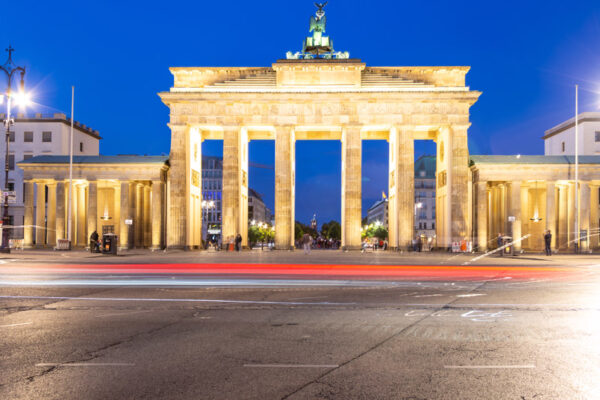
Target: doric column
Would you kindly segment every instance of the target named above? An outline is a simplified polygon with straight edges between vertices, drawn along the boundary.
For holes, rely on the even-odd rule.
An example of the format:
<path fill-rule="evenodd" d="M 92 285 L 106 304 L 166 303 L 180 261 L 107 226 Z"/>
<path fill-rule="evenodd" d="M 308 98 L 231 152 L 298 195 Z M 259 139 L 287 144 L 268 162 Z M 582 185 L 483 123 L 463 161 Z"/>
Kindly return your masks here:
<path fill-rule="evenodd" d="M 521 206 L 521 181 L 513 181 L 509 183 L 508 188 L 509 217 L 513 217 L 514 221 L 510 222 L 511 228 L 511 233 L 513 240 L 517 240 L 521 238 L 522 215 Z M 519 241 L 514 244 L 515 251 L 520 251 L 522 248 L 522 243 Z"/>
<path fill-rule="evenodd" d="M 390 160 L 394 160 L 390 167 L 389 187 L 390 197 L 388 202 L 390 241 L 390 247 L 401 250 L 405 250 L 410 247 L 414 231 L 414 140 L 412 127 L 404 126 L 390 129 Z M 360 175 L 358 186 L 360 189 Z"/>
<path fill-rule="evenodd" d="M 37 192 L 36 211 L 36 247 L 41 247 L 45 245 L 45 231 L 46 233 L 45 220 L 46 205 L 45 198 L 45 182 L 37 182 L 36 185 Z"/>
<path fill-rule="evenodd" d="M 591 195 L 590 186 L 588 182 L 580 182 L 579 205 L 578 209 L 579 215 L 579 232 L 576 232 L 576 236 L 582 231 L 586 232 L 585 236 L 580 238 L 580 250 L 587 251 L 590 247 L 590 217 Z"/>
<path fill-rule="evenodd" d="M 275 245 L 277 249 L 293 249 L 294 243 L 294 213 L 295 179 L 295 135 L 292 127 L 288 126 L 277 126 L 275 129 Z"/>
<path fill-rule="evenodd" d="M 77 200 L 77 212 L 76 216 L 77 232 L 77 245 L 85 247 L 88 245 L 88 237 L 86 237 L 87 232 L 86 229 L 86 186 L 82 184 L 76 186 Z"/>
<path fill-rule="evenodd" d="M 570 182 L 568 188 L 568 207 L 567 211 L 568 225 L 567 231 L 568 239 L 568 248 L 574 248 L 575 244 L 576 234 L 576 227 L 575 229 L 576 221 L 576 216 L 575 193 L 575 184 L 572 182 Z"/>
<path fill-rule="evenodd" d="M 147 248 L 151 246 L 152 241 L 151 232 L 151 200 L 150 202 L 151 194 L 151 187 L 146 183 L 143 188 L 144 199 L 143 218 L 144 227 L 143 238 L 143 246 Z"/>
<path fill-rule="evenodd" d="M 186 205 L 188 194 L 189 184 L 191 180 L 186 154 L 189 150 L 188 146 L 189 138 L 189 129 L 184 125 L 177 125 L 170 122 L 171 134 L 171 149 L 169 159 L 170 168 L 168 172 L 169 186 L 168 214 L 167 221 L 167 246 L 170 248 L 184 248 L 186 243 L 186 235 L 187 231 L 186 226 L 188 215 Z M 128 202 L 129 201 L 128 190 L 125 190 Z M 123 198 L 123 190 L 120 197 Z M 126 229 L 124 232 L 129 233 Z M 123 231 L 121 236 L 123 239 Z M 123 182 L 121 185 L 123 189 Z"/>
<path fill-rule="evenodd" d="M 247 216 L 248 204 L 248 137 L 246 129 L 238 127 L 224 130 L 223 153 L 223 189 L 222 212 L 222 229 L 223 243 L 227 243 L 229 237 L 234 237 L 239 233 L 242 237 L 242 245 L 247 245 L 247 232 L 248 220 Z"/>
<path fill-rule="evenodd" d="M 131 249 L 134 244 L 134 232 L 133 225 L 126 223 L 131 221 L 134 219 L 135 193 L 136 184 L 132 182 L 121 182 L 120 194 L 120 226 L 119 249 Z"/>
<path fill-rule="evenodd" d="M 187 131 L 185 156 L 186 162 L 186 177 L 187 181 L 185 203 L 186 210 L 185 237 L 185 249 L 201 248 L 202 240 L 202 158 L 201 154 L 202 146 L 202 132 L 197 129 L 191 129 Z"/>
<path fill-rule="evenodd" d="M 151 249 L 156 250 L 161 249 L 163 245 L 163 240 L 162 242 L 163 234 L 162 230 L 163 228 L 163 217 L 162 219 L 163 211 L 163 183 L 159 181 L 154 181 L 152 184 L 152 217 L 151 221 L 152 223 L 151 227 L 152 233 L 152 244 Z"/>
<path fill-rule="evenodd" d="M 134 208 L 135 214 L 134 225 L 134 246 L 139 248 L 143 246 L 143 209 L 144 205 L 143 203 L 144 199 L 143 194 L 143 186 L 140 182 L 135 185 L 135 202 Z"/>
<path fill-rule="evenodd" d="M 467 141 L 467 132 L 468 126 L 453 126 L 451 134 L 451 151 L 449 155 L 450 161 L 450 169 L 451 173 L 448 178 L 448 188 L 451 194 L 450 208 L 451 212 L 451 231 L 452 241 L 459 241 L 467 238 L 471 230 L 469 225 L 468 211 L 469 157 Z"/>
<path fill-rule="evenodd" d="M 477 216 L 477 243 L 479 250 L 483 252 L 487 251 L 488 233 L 488 196 L 487 181 L 481 181 L 476 183 L 475 188 L 476 186 Z"/>
<path fill-rule="evenodd" d="M 361 245 L 361 147 L 360 127 L 345 127 L 342 132 L 342 185 L 341 189 L 342 199 L 342 249 L 360 249 Z"/>
<path fill-rule="evenodd" d="M 531 225 L 532 221 L 530 220 L 531 216 L 530 205 L 531 198 L 533 197 L 534 204 L 538 203 L 539 194 L 536 189 L 531 197 L 529 192 L 530 188 L 527 184 L 522 184 L 521 187 L 520 203 L 521 213 L 521 236 L 524 236 L 528 234 L 532 234 L 534 227 Z M 532 249 L 535 245 L 535 240 L 528 238 L 520 242 L 522 249 Z M 540 211 L 538 208 L 538 214 Z"/>
<path fill-rule="evenodd" d="M 551 248 L 557 248 L 557 244 L 558 234 L 556 224 L 557 215 L 556 196 L 556 188 L 554 182 L 546 182 L 546 210 L 545 223 L 546 230 L 550 230 L 552 235 L 552 239 Z"/>
<path fill-rule="evenodd" d="M 568 234 L 569 230 L 568 223 L 568 195 L 569 189 L 568 185 L 561 185 L 559 188 L 559 202 L 558 231 L 558 235 L 556 245 L 557 249 L 562 249 L 567 247 L 568 243 Z"/>
<path fill-rule="evenodd" d="M 92 233 L 97 230 L 98 206 L 98 189 L 96 181 L 90 181 L 88 187 L 88 197 L 87 220 L 87 239 L 89 239 Z M 99 232 L 100 238 L 103 232 Z"/>
<path fill-rule="evenodd" d="M 47 244 L 52 247 L 56 246 L 56 229 L 55 231 L 56 223 L 57 197 L 56 195 L 57 183 L 52 183 L 47 185 L 48 189 L 47 216 Z"/>
<path fill-rule="evenodd" d="M 599 229 L 599 185 L 590 185 L 590 248 L 593 250 L 598 249 L 600 240 L 599 239 L 600 234 Z"/>
<path fill-rule="evenodd" d="M 24 247 L 29 248 L 33 247 L 33 235 L 34 213 L 34 181 L 25 181 L 24 194 Z"/>

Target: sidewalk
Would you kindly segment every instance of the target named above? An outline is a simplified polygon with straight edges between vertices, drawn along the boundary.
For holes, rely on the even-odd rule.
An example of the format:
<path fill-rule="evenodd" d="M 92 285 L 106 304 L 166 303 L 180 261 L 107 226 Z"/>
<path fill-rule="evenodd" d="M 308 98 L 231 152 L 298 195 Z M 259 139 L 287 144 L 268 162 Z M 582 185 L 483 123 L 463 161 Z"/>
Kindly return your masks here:
<path fill-rule="evenodd" d="M 362 253 L 355 251 L 346 252 L 333 250 L 313 250 L 309 256 L 300 251 L 271 251 L 267 252 L 253 251 L 231 252 L 185 251 L 181 250 L 153 251 L 145 249 L 136 249 L 119 252 L 117 256 L 92 253 L 83 250 L 55 251 L 48 249 L 33 249 L 31 250 L 17 250 L 10 253 L 0 255 L 0 264 L 11 262 L 27 264 L 181 264 L 200 264 L 204 263 L 229 264 L 320 264 L 338 265 L 342 264 L 355 265 L 421 265 L 440 266 L 481 265 L 492 266 L 496 265 L 509 266 L 553 266 L 600 265 L 600 256 L 593 254 L 563 254 L 548 256 L 541 254 L 527 254 L 500 257 L 495 254 L 481 257 L 482 254 L 470 254 L 439 252 L 403 252 L 384 252 Z"/>

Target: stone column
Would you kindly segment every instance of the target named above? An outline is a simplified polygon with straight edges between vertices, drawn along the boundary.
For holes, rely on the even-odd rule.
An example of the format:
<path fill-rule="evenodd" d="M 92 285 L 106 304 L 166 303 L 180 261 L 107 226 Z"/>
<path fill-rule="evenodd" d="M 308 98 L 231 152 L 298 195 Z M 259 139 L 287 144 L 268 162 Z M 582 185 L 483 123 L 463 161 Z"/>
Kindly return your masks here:
<path fill-rule="evenodd" d="M 292 127 L 288 126 L 277 126 L 275 129 L 275 247 L 278 249 L 293 249 L 294 243 L 294 216 L 295 174 L 295 135 Z"/>
<path fill-rule="evenodd" d="M 530 210 L 530 203 L 533 196 L 533 204 L 538 204 L 539 202 L 538 198 L 539 194 L 537 190 L 534 191 L 534 195 L 530 197 L 530 187 L 526 184 L 522 184 L 521 187 L 520 206 L 521 210 L 521 235 L 524 236 L 530 234 L 534 231 L 534 227 L 532 225 Z M 525 248 L 532 249 L 535 245 L 535 241 L 530 237 L 521 241 L 521 249 L 527 249 Z M 541 210 L 538 209 L 538 212 L 541 213 Z"/>
<path fill-rule="evenodd" d="M 234 237 L 239 233 L 242 237 L 242 245 L 247 245 L 247 229 L 248 223 L 247 219 L 248 199 L 248 137 L 246 129 L 234 128 L 224 130 L 223 153 L 223 184 L 222 217 L 222 230 L 223 242 L 225 245 L 230 237 Z"/>
<path fill-rule="evenodd" d="M 178 125 L 174 123 L 170 123 L 171 133 L 171 149 L 169 159 L 170 168 L 168 174 L 169 178 L 169 197 L 167 213 L 167 246 L 170 248 L 184 248 L 186 244 L 187 223 L 187 211 L 186 206 L 187 186 L 189 177 L 188 166 L 186 159 L 187 145 L 189 133 L 189 129 L 184 125 Z M 126 236 L 121 231 L 121 237 Z M 123 198 L 123 190 L 120 197 Z M 123 231 L 128 233 L 128 230 Z M 123 182 L 121 186 L 123 189 Z"/>
<path fill-rule="evenodd" d="M 66 239 L 65 230 L 65 222 L 66 214 L 65 207 L 66 203 L 65 194 L 65 181 L 60 181 L 56 183 L 56 221 L 55 225 L 56 233 L 56 239 Z"/>
<path fill-rule="evenodd" d="M 488 219 L 488 202 L 487 181 L 481 181 L 476 183 L 477 219 L 477 243 L 479 251 L 486 252 L 488 247 Z"/>
<path fill-rule="evenodd" d="M 511 229 L 511 233 L 513 240 L 519 240 L 521 237 L 522 218 L 521 201 L 521 181 L 513 181 L 509 183 L 509 213 L 510 215 L 506 217 L 514 217 L 514 221 L 510 223 Z M 521 241 L 519 241 L 514 243 L 514 247 L 515 251 L 519 251 L 522 249 L 522 245 Z"/>
<path fill-rule="evenodd" d="M 87 220 L 87 238 L 88 242 L 92 232 L 97 231 L 98 205 L 98 189 L 96 181 L 90 181 L 88 187 L 88 197 Z M 102 232 L 99 232 L 99 236 L 102 237 Z"/>
<path fill-rule="evenodd" d="M 567 185 L 561 185 L 559 188 L 559 198 L 558 235 L 556 245 L 556 249 L 562 249 L 567 247 L 568 243 L 568 234 L 569 230 L 568 223 L 568 194 L 569 190 Z"/>
<path fill-rule="evenodd" d="M 552 241 L 551 245 L 552 249 L 557 248 L 557 244 L 558 234 L 556 227 L 556 218 L 557 214 L 556 203 L 556 190 L 554 182 L 546 182 L 546 214 L 545 216 L 546 222 L 545 226 L 546 230 L 550 230 L 552 237 Z"/>
<path fill-rule="evenodd" d="M 143 193 L 144 197 L 143 204 L 144 202 L 143 215 L 143 245 L 145 248 L 149 248 L 152 242 L 151 233 L 151 204 L 150 200 L 151 194 L 151 187 L 146 184 L 143 187 Z"/>
<path fill-rule="evenodd" d="M 34 181 L 25 181 L 24 200 L 24 247 L 29 248 L 33 247 L 33 235 L 34 213 Z"/>
<path fill-rule="evenodd" d="M 85 247 L 88 245 L 88 237 L 86 237 L 86 187 L 83 185 L 76 185 L 77 201 L 77 216 L 76 220 L 77 228 L 77 245 Z"/>
<path fill-rule="evenodd" d="M 36 185 L 37 190 L 36 213 L 36 247 L 41 247 L 45 246 L 45 214 L 46 210 L 45 193 L 45 182 L 37 182 Z"/>
<path fill-rule="evenodd" d="M 47 216 L 47 244 L 52 247 L 56 246 L 56 222 L 57 200 L 56 191 L 57 187 L 57 183 L 52 183 L 47 185 L 48 189 Z"/>
<path fill-rule="evenodd" d="M 140 182 L 135 185 L 135 189 L 134 212 L 135 216 L 134 223 L 134 246 L 139 248 L 143 246 L 143 206 L 144 208 L 143 199 L 143 186 Z"/>
<path fill-rule="evenodd" d="M 467 132 L 468 126 L 452 126 L 451 141 L 449 159 L 451 173 L 448 177 L 448 189 L 451 194 L 450 208 L 451 228 L 451 233 L 452 241 L 459 241 L 464 239 L 468 239 L 469 232 L 471 232 L 470 226 L 468 226 L 468 200 L 469 168 L 469 157 L 467 141 Z"/>
<path fill-rule="evenodd" d="M 133 225 L 125 223 L 128 220 L 133 220 L 133 215 L 135 203 L 135 188 L 136 184 L 132 182 L 121 182 L 120 195 L 120 226 L 119 249 L 131 249 L 134 244 L 134 232 Z"/>
<path fill-rule="evenodd" d="M 578 227 L 580 232 L 585 230 L 586 235 L 580 239 L 580 251 L 586 251 L 590 249 L 590 219 L 591 193 L 590 186 L 588 182 L 580 182 L 579 205 L 578 209 L 580 222 Z M 579 232 L 576 232 L 576 238 L 578 234 L 579 236 Z"/>
<path fill-rule="evenodd" d="M 163 231 L 162 233 L 163 225 L 162 211 L 163 207 L 163 183 L 159 181 L 154 181 L 152 184 L 152 223 L 151 227 L 152 233 L 152 244 L 151 249 L 156 250 L 161 249 L 163 245 Z"/>
<path fill-rule="evenodd" d="M 576 236 L 575 228 L 576 222 L 576 214 L 575 212 L 577 208 L 575 204 L 575 184 L 571 182 L 568 187 L 568 208 L 567 212 L 568 220 L 568 248 L 574 249 Z"/>
<path fill-rule="evenodd" d="M 599 239 L 600 235 L 599 228 L 599 185 L 590 185 L 590 248 L 593 250 L 598 249 L 600 240 Z"/>
<path fill-rule="evenodd" d="M 342 249 L 360 249 L 361 245 L 361 184 L 361 139 L 359 127 L 345 127 L 342 132 L 342 186 L 341 190 L 342 198 Z"/>
<path fill-rule="evenodd" d="M 402 250 L 407 250 L 411 245 L 414 232 L 414 213 L 415 209 L 414 196 L 414 140 L 412 127 L 402 126 L 396 129 L 392 129 L 390 134 L 395 136 L 390 142 L 395 144 L 394 148 L 396 163 L 395 168 L 395 172 L 391 178 L 396 189 L 394 201 L 388 200 L 388 207 L 394 210 L 395 220 L 388 223 L 395 224 L 394 229 L 397 233 L 397 242 L 391 243 L 392 247 Z"/>

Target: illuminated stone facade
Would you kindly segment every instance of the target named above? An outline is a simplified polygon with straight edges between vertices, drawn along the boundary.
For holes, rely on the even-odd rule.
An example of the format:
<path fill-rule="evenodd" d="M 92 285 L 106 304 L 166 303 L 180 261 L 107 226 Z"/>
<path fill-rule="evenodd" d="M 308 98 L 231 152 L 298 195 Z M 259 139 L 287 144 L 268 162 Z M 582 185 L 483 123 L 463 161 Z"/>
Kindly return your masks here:
<path fill-rule="evenodd" d="M 600 156 L 579 156 L 579 204 L 576 208 L 574 156 L 472 156 L 473 198 L 475 221 L 473 236 L 480 250 L 484 251 L 497 247 L 496 238 L 499 233 L 512 236 L 517 239 L 525 236 L 524 241 L 515 243 L 516 250 L 542 251 L 544 247 L 543 235 L 545 230 L 550 230 L 552 234 L 552 248 L 560 250 L 573 250 L 577 240 L 575 232 L 580 231 L 580 250 L 585 251 L 599 249 L 598 233 L 599 223 Z M 577 229 L 577 214 L 579 214 L 579 229 Z"/>
<path fill-rule="evenodd" d="M 74 247 L 88 247 L 90 234 L 96 230 L 101 236 L 106 230 L 119 235 L 119 249 L 143 248 L 161 249 L 165 244 L 164 236 L 166 193 L 165 189 L 167 165 L 167 156 L 74 156 L 71 222 L 71 242 Z M 55 247 L 58 239 L 68 239 L 69 156 L 38 156 L 19 163 L 24 172 L 25 190 L 25 208 L 24 247 Z"/>
<path fill-rule="evenodd" d="M 171 248 L 199 248 L 201 244 L 201 142 L 206 139 L 223 139 L 223 238 L 241 233 L 246 245 L 248 198 L 248 144 L 250 140 L 275 140 L 275 242 L 278 249 L 291 249 L 294 244 L 295 140 L 341 140 L 342 146 L 342 247 L 348 249 L 359 248 L 361 220 L 361 149 L 363 140 L 384 139 L 389 142 L 389 186 L 390 248 L 407 248 L 413 236 L 414 199 L 414 140 L 429 139 L 437 142 L 437 199 L 436 228 L 439 246 L 447 246 L 453 241 L 468 237 L 471 231 L 467 131 L 470 125 L 469 110 L 481 94 L 464 86 L 468 67 L 368 67 L 357 59 L 336 60 L 315 59 L 311 60 L 281 60 L 269 67 L 254 68 L 198 67 L 171 68 L 175 82 L 170 91 L 158 94 L 170 110 L 171 145 L 167 218 L 167 246 Z"/>

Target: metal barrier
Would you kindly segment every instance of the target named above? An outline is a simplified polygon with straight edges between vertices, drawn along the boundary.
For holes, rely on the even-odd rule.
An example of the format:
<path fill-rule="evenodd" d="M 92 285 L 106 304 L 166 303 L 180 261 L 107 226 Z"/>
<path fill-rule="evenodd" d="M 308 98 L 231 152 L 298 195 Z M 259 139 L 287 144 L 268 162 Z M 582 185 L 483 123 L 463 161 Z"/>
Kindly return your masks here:
<path fill-rule="evenodd" d="M 57 242 L 57 246 L 56 244 L 55 250 L 69 250 L 71 249 L 71 245 L 69 240 L 67 239 L 58 239 Z"/>

